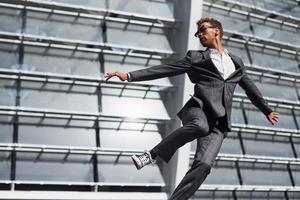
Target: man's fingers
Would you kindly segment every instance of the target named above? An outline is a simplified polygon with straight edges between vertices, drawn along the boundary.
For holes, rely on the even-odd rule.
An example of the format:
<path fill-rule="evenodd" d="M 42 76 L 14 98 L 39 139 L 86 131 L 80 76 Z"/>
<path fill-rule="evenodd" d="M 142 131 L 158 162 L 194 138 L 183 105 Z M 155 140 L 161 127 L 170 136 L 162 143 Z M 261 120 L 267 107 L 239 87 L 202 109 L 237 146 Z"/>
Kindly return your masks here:
<path fill-rule="evenodd" d="M 109 72 L 107 73 L 106 73 L 104 77 L 106 78 L 106 82 L 107 81 L 114 76 L 116 76 L 116 72 Z"/>

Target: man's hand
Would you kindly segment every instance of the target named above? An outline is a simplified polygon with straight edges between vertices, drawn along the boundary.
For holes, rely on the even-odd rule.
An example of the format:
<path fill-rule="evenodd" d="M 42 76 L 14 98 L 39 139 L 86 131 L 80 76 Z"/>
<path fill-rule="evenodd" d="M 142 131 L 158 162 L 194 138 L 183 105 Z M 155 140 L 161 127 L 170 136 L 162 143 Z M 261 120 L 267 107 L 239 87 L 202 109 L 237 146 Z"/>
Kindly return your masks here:
<path fill-rule="evenodd" d="M 106 73 L 104 77 L 106 78 L 106 82 L 107 81 L 111 78 L 115 76 L 117 76 L 121 81 L 125 81 L 128 80 L 128 74 L 123 72 L 117 71 L 113 71 L 115 72 L 110 72 Z"/>
<path fill-rule="evenodd" d="M 268 121 L 273 125 L 276 123 L 274 122 L 278 122 L 278 117 L 279 113 L 275 112 L 271 112 L 267 117 Z"/>

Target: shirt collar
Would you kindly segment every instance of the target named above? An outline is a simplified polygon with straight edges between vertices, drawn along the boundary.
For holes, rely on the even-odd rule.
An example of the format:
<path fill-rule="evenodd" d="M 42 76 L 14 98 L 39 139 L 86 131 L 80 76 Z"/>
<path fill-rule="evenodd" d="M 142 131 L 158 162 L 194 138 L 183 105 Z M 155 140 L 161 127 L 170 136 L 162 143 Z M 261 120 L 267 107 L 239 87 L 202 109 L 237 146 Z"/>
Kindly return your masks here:
<path fill-rule="evenodd" d="M 209 48 L 210 55 L 211 54 L 219 54 L 219 51 L 217 49 L 213 48 Z M 226 50 L 225 48 L 223 53 L 226 53 L 224 54 L 229 55 L 229 53 L 227 49 Z"/>

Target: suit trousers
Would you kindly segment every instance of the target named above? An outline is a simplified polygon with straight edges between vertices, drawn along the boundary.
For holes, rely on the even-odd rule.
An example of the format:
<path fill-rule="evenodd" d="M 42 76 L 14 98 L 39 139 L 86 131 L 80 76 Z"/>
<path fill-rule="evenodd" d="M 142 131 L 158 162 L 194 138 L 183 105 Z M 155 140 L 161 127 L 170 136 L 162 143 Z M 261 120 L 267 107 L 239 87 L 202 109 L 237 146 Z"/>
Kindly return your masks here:
<path fill-rule="evenodd" d="M 222 126 L 222 120 L 216 118 L 212 118 L 205 114 L 201 108 L 197 107 L 190 107 L 183 114 L 182 120 L 184 125 L 171 133 L 152 149 L 155 154 L 167 162 L 169 161 L 178 148 L 191 141 L 197 138 L 197 146 L 193 164 L 175 190 L 169 200 L 185 200 L 191 197 L 195 193 L 206 178 L 210 171 L 216 157 L 219 151 L 224 138 L 224 132 Z"/>

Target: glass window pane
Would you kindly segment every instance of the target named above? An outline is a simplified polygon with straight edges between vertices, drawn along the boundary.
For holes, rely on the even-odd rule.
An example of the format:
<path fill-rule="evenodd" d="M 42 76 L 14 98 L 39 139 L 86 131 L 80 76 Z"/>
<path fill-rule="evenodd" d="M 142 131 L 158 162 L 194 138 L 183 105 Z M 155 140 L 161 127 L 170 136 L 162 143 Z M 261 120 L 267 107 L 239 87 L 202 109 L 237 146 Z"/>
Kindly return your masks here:
<path fill-rule="evenodd" d="M 196 191 L 196 192 L 192 197 L 191 199 L 194 200 L 212 200 L 210 199 L 219 200 L 225 200 L 232 199 L 232 192 L 230 191 L 207 191 L 201 190 L 201 186 L 200 185 L 200 190 Z"/>
<path fill-rule="evenodd" d="M 13 129 L 13 125 L 9 124 L 4 124 L 0 123 L 0 143 L 11 143 L 12 141 Z M 0 116 L 0 120 L 2 123 L 3 116 Z"/>
<path fill-rule="evenodd" d="M 204 16 L 206 15 L 221 20 L 223 25 L 224 29 L 235 31 L 242 33 L 246 33 L 250 35 L 261 37 L 268 40 L 272 40 L 291 44 L 296 45 L 300 45 L 300 38 L 297 36 L 299 35 L 295 29 L 292 30 L 286 26 L 282 27 L 280 24 L 268 23 L 252 18 L 248 19 L 246 15 L 242 15 L 227 11 L 204 6 Z M 253 64 L 264 67 L 277 69 L 286 70 L 290 72 L 299 72 L 299 59 L 295 59 L 295 55 L 269 50 L 264 48 L 256 47 L 249 45 L 248 47 Z M 238 45 L 230 45 L 234 42 L 224 42 L 232 52 L 242 57 L 245 63 L 247 64 L 250 62 L 246 55 L 246 48 L 245 48 L 239 52 Z M 294 40 L 295 37 L 298 40 Z"/>
<path fill-rule="evenodd" d="M 36 126 L 19 126 L 19 136 L 18 138 L 20 143 L 37 144 L 61 145 L 70 146 L 85 146 L 94 147 L 96 146 L 96 142 L 95 129 L 78 128 L 58 127 Z"/>
<path fill-rule="evenodd" d="M 159 50 L 173 51 L 164 30 L 159 28 L 153 28 L 149 27 L 130 24 L 113 22 L 109 22 L 107 25 L 107 38 L 109 43 L 114 44 L 120 45 L 124 45 L 124 48 L 128 47 L 143 48 Z"/>
<path fill-rule="evenodd" d="M 259 89 L 264 97 L 268 97 L 284 100 L 298 101 L 298 98 L 296 90 L 292 82 L 282 81 L 270 78 L 263 78 L 256 76 L 249 76 L 254 82 L 255 84 Z M 278 91 L 285 91 L 279 93 Z"/>
<path fill-rule="evenodd" d="M 142 175 L 134 166 L 130 157 L 122 156 L 114 156 L 102 155 L 98 157 L 98 165 L 99 181 L 107 183 L 131 183 L 129 184 L 139 183 L 164 184 L 163 178 L 157 165 L 150 165 L 142 169 L 144 170 Z M 121 172 L 127 172 L 125 173 L 119 173 Z"/>
<path fill-rule="evenodd" d="M 58 117 L 59 118 L 44 117 L 38 116 L 40 117 L 26 117 L 21 116 L 23 117 L 19 117 L 19 123 L 22 124 L 33 125 L 37 125 L 41 127 L 43 126 L 60 127 L 69 128 L 67 127 L 80 128 L 93 128 L 95 125 L 95 121 L 94 123 L 93 119 L 89 120 L 79 120 L 67 118 L 65 119 Z"/>
<path fill-rule="evenodd" d="M 252 200 L 263 200 L 261 199 L 268 200 L 280 200 L 285 199 L 285 195 L 284 192 L 268 191 L 260 191 L 262 192 L 256 191 L 248 191 L 246 192 L 237 192 L 237 196 L 236 194 L 238 200 L 249 200 L 249 197 Z"/>
<path fill-rule="evenodd" d="M 277 136 L 258 134 L 248 134 L 242 133 L 242 136 L 246 154 L 253 155 L 267 156 L 284 157 L 289 157 L 293 158 L 294 156 L 291 144 L 288 137 L 281 136 Z"/>
<path fill-rule="evenodd" d="M 123 131 L 111 130 L 105 130 L 105 129 L 100 131 L 100 146 L 106 148 L 128 149 L 134 149 L 143 151 L 147 149 L 147 150 L 151 149 L 162 140 L 161 135 L 157 132 L 138 132 L 122 130 Z"/>
<path fill-rule="evenodd" d="M 249 53 L 252 59 L 254 65 L 255 65 L 272 69 L 282 70 L 290 72 L 299 72 L 299 63 L 300 65 L 299 59 L 295 59 L 295 55 L 293 54 L 289 54 L 272 50 L 268 50 L 268 49 L 250 46 L 249 47 Z"/>
<path fill-rule="evenodd" d="M 174 18 L 173 14 L 174 12 L 174 4 L 175 4 L 173 0 L 162 0 L 158 1 L 144 0 L 114 0 L 108 2 L 109 8 L 113 10 L 117 10 L 129 12 L 142 14 L 143 15 L 147 15 L 159 17 L 170 18 Z"/>
<path fill-rule="evenodd" d="M 231 121 L 234 124 L 245 124 L 245 122 L 243 112 L 241 108 L 241 104 L 237 102 L 233 102 L 232 105 Z"/>
<path fill-rule="evenodd" d="M 97 53 L 83 52 L 79 51 L 61 50 L 53 48 L 31 47 L 25 45 L 24 52 L 24 59 L 22 67 L 23 69 L 33 71 L 49 72 L 66 74 L 77 75 L 84 75 L 100 77 L 100 65 L 99 56 Z"/>
<path fill-rule="evenodd" d="M 270 69 L 282 70 L 290 72 L 299 72 L 299 59 L 295 59 L 295 55 L 277 51 L 271 50 L 264 48 L 256 47 L 249 45 L 245 49 L 245 45 L 239 43 L 228 41 L 224 41 L 225 47 L 231 52 L 235 55 L 239 56 L 243 61 L 245 65 L 250 65 L 251 63 L 249 59 L 249 54 L 253 65 Z M 247 49 L 249 50 L 247 53 Z"/>
<path fill-rule="evenodd" d="M 296 129 L 296 127 L 295 122 L 292 115 L 291 110 L 278 108 L 275 110 L 274 111 L 279 113 L 279 122 L 274 125 L 273 125 L 267 120 L 265 116 L 262 112 L 258 111 L 258 109 L 252 105 L 248 104 L 245 104 L 245 108 L 246 110 L 245 112 L 248 120 L 248 124 L 275 128 L 281 128 L 292 129 Z"/>
<path fill-rule="evenodd" d="M 295 149 L 298 159 L 300 156 L 300 138 L 296 137 L 292 137 L 292 139 Z"/>
<path fill-rule="evenodd" d="M 255 163 L 247 163 L 241 162 L 239 166 L 240 166 L 242 179 L 243 179 L 243 184 L 248 185 L 264 185 L 271 186 L 269 185 L 276 186 L 291 186 L 291 183 L 288 171 L 286 165 L 269 164 Z"/>
<path fill-rule="evenodd" d="M 229 132 L 227 137 L 223 140 L 223 143 L 220 150 L 220 153 L 227 154 L 242 154 L 242 150 L 241 148 L 239 139 L 237 133 L 233 132 Z"/>
<path fill-rule="evenodd" d="M 102 105 L 103 105 L 102 110 L 103 114 L 107 115 L 118 116 L 130 117 L 137 118 L 153 118 L 164 119 L 168 120 L 170 117 L 162 100 L 160 99 L 147 99 L 135 97 L 135 98 L 125 96 L 121 96 L 113 94 L 113 92 L 117 92 L 117 93 L 121 94 L 121 89 L 103 88 Z"/>
<path fill-rule="evenodd" d="M 68 110 L 88 112 L 98 112 L 98 99 L 95 87 L 77 86 L 66 85 L 62 84 L 46 84 L 38 82 L 39 83 L 29 82 L 22 82 L 21 95 L 21 106 L 39 108 L 55 109 Z"/>
<path fill-rule="evenodd" d="M 234 192 L 235 196 L 234 197 L 238 200 L 250 200 L 248 199 L 255 200 L 281 200 L 286 199 L 285 193 L 284 192 L 272 191 L 238 191 L 238 190 Z M 201 186 L 199 191 L 198 190 L 192 198 L 194 200 L 212 200 L 210 199 L 219 200 L 226 200 L 233 199 L 233 192 L 231 191 L 207 191 L 201 190 Z M 289 199 L 298 200 L 299 198 L 299 192 L 287 192 L 289 197 L 288 196 Z"/>
<path fill-rule="evenodd" d="M 0 180 L 10 180 L 11 161 L 11 154 L 10 152 L 0 151 Z"/>
<path fill-rule="evenodd" d="M 253 1 L 245 0 L 239 0 L 243 3 L 256 6 L 260 8 L 266 9 L 270 11 L 271 12 L 277 12 L 281 14 L 290 15 L 296 17 L 300 17 L 299 11 L 300 11 L 296 1 L 288 1 L 282 0 L 284 1 L 270 0 L 251 0 Z"/>
<path fill-rule="evenodd" d="M 58 3 L 69 4 L 77 6 L 84 6 L 98 8 L 104 8 L 105 6 L 105 2 L 108 0 L 39 0 L 41 1 L 56 2 Z"/>
<path fill-rule="evenodd" d="M 16 98 L 16 82 L 14 80 L 0 79 L 0 94 L 1 96 L 0 101 L 0 105 L 5 106 L 15 106 Z"/>
<path fill-rule="evenodd" d="M 37 153 L 26 153 L 18 152 L 17 155 L 16 180 L 21 180 L 44 181 L 64 181 L 93 182 L 93 168 L 90 155 L 76 155 L 72 154 L 67 156 L 64 154 L 48 154 L 44 153 L 40 155 Z"/>
<path fill-rule="evenodd" d="M 108 121 L 106 120 L 110 118 L 108 117 L 102 121 L 100 121 L 100 126 L 103 130 L 106 129 L 123 130 L 130 131 L 151 132 L 157 132 L 162 129 L 161 128 L 159 125 L 146 123 L 137 123 L 131 122 L 115 121 L 115 119 L 112 121 Z"/>
<path fill-rule="evenodd" d="M 298 165 L 291 165 L 291 169 L 293 178 L 295 182 L 295 186 L 300 186 L 300 166 Z"/>
<path fill-rule="evenodd" d="M 217 161 L 212 169 L 210 174 L 207 177 L 203 184 L 218 184 L 218 185 L 222 184 L 227 185 L 225 184 L 234 185 L 239 185 L 239 182 L 236 168 L 234 162 L 218 161 Z"/>
<path fill-rule="evenodd" d="M 247 52 L 245 48 L 245 45 L 243 44 L 238 43 L 225 40 L 223 40 L 224 46 L 229 52 L 240 57 L 243 60 L 244 64 L 248 64 L 250 63 L 249 59 L 249 55 L 248 57 Z"/>
<path fill-rule="evenodd" d="M 45 36 L 50 36 L 60 38 L 71 39 L 75 39 L 85 41 L 102 42 L 102 30 L 101 25 L 102 21 L 99 20 L 83 18 L 75 16 L 75 17 L 64 15 L 60 15 L 44 13 L 41 13 L 29 11 L 27 14 L 25 33 L 34 35 Z"/>
<path fill-rule="evenodd" d="M 296 36 L 300 33 L 297 33 L 296 29 L 292 30 L 283 30 L 289 28 L 284 27 L 280 24 L 275 23 L 271 23 L 255 18 L 249 18 L 249 16 L 227 11 L 228 10 L 222 10 L 214 8 L 204 6 L 204 16 L 209 16 L 217 19 L 221 21 L 224 28 L 225 29 L 261 38 L 268 40 L 272 40 L 282 42 L 289 43 L 295 45 L 300 45 L 300 38 Z"/>
<path fill-rule="evenodd" d="M 21 10 L 10 8 L 4 7 L 0 7 L 0 19 L 1 17 L 0 25 L 0 29 L 1 31 L 14 32 L 21 32 L 22 20 L 21 14 L 22 12 Z"/>
<path fill-rule="evenodd" d="M 173 17 L 174 9 L 174 4 L 173 0 L 161 0 L 157 1 L 145 0 L 114 0 L 110 1 L 104 0 L 41 0 L 43 1 L 47 1 L 60 3 L 73 5 L 78 6 L 85 6 L 95 8 L 108 8 L 112 10 L 127 12 L 153 16 L 168 18 L 175 18 Z"/>
<path fill-rule="evenodd" d="M 18 45 L 14 45 L 10 44 L 0 43 L 0 57 L 1 63 L 0 68 L 17 68 L 18 62 Z"/>

